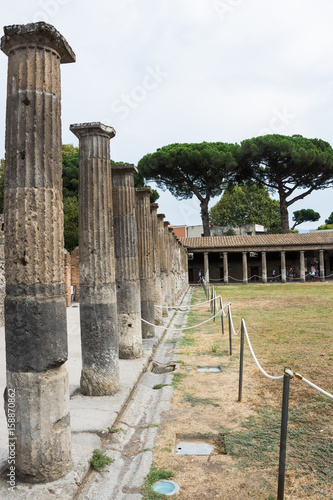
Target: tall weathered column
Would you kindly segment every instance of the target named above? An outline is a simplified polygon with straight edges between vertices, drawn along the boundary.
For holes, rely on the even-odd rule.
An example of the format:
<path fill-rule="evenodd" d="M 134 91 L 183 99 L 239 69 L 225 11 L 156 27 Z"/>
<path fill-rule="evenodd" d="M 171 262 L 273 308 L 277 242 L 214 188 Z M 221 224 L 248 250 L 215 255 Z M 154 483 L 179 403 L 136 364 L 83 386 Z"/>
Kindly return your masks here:
<path fill-rule="evenodd" d="M 150 213 L 150 198 L 151 190 L 146 188 L 136 189 L 136 217 L 138 237 L 139 263 L 140 290 L 141 296 L 141 316 L 145 321 L 142 322 L 142 338 L 148 338 L 154 337 L 155 333 L 154 320 L 154 291 L 153 270 L 151 218 Z"/>
<path fill-rule="evenodd" d="M 168 301 L 167 294 L 168 296 L 167 285 L 168 287 L 167 278 L 168 273 L 167 266 L 165 240 L 164 222 L 165 214 L 158 214 L 157 219 L 158 217 L 158 234 L 159 238 L 160 258 L 160 278 L 161 282 L 162 304 L 162 314 L 165 318 L 168 316 Z"/>
<path fill-rule="evenodd" d="M 79 245 L 80 291 L 80 318 L 81 332 L 82 366 L 80 386 L 82 394 L 93 396 L 102 396 L 115 394 L 119 389 L 119 374 L 117 318 L 117 298 L 116 294 L 112 207 L 112 189 L 110 155 L 110 138 L 114 137 L 115 133 L 114 128 L 98 123 L 71 124 L 70 129 L 79 139 Z"/>
<path fill-rule="evenodd" d="M 17 475 L 23 480 L 36 483 L 54 480 L 68 472 L 71 466 L 71 443 L 69 413 L 68 375 L 64 364 L 67 358 L 67 335 L 64 272 L 63 210 L 62 201 L 62 161 L 60 63 L 75 62 L 75 54 L 60 33 L 52 26 L 42 22 L 33 24 L 8 26 L 4 28 L 5 35 L 1 41 L 1 49 L 8 57 L 8 73 L 6 127 L 5 222 L 5 264 L 6 286 L 5 313 L 7 380 L 7 395 L 15 401 L 15 432 L 10 431 L 9 442 L 15 450 L 15 464 Z"/>
<path fill-rule="evenodd" d="M 158 203 L 151 203 L 150 205 L 152 234 L 153 256 L 153 269 L 154 291 L 154 301 L 156 306 L 155 309 L 155 325 L 163 325 L 162 314 L 162 308 L 160 307 L 162 304 L 161 276 L 160 265 L 160 248 L 158 230 L 158 222 L 157 215 Z"/>
<path fill-rule="evenodd" d="M 112 165 L 112 178 L 113 218 L 115 249 L 115 268 L 117 291 L 118 325 L 119 345 L 119 357 L 122 359 L 139 358 L 142 354 L 141 308 L 138 246 L 137 229 L 135 215 L 135 198 L 134 175 L 137 171 L 134 165 L 125 164 L 123 165 Z"/>
<path fill-rule="evenodd" d="M 324 257 L 324 251 L 325 250 L 321 249 L 319 251 L 319 261 L 320 279 L 321 281 L 325 281 L 325 274 Z"/>
<path fill-rule="evenodd" d="M 204 252 L 204 276 L 207 283 L 209 283 L 209 256 L 208 252 Z"/>
<path fill-rule="evenodd" d="M 248 276 L 247 259 L 247 253 L 248 252 L 244 251 L 242 253 L 243 274 L 243 284 L 248 284 Z"/>

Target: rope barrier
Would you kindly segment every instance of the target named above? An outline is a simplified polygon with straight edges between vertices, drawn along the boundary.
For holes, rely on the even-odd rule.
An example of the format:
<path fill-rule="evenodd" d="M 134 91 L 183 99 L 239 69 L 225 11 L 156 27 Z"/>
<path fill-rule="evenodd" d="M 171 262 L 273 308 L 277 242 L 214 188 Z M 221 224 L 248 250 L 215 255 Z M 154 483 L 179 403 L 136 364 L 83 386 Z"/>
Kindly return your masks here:
<path fill-rule="evenodd" d="M 196 304 L 185 306 L 170 306 L 154 305 L 154 307 L 161 308 L 174 309 L 178 310 L 182 310 L 181 307 L 188 308 L 186 309 L 199 306 L 213 301 L 214 300 L 213 298 L 206 301 Z M 216 299 L 221 297 L 219 296 L 214 298 L 216 298 Z"/>
<path fill-rule="evenodd" d="M 230 307 L 229 312 L 230 318 L 232 330 L 235 336 L 238 336 L 240 332 L 241 328 L 241 327 L 239 328 L 238 333 L 236 333 L 233 322 L 232 318 L 231 309 Z M 231 303 L 230 304 L 231 306 Z"/>
<path fill-rule="evenodd" d="M 333 399 L 333 395 L 327 392 L 311 382 L 303 377 L 303 376 L 297 373 L 295 373 L 295 377 L 301 380 L 313 388 L 317 390 L 323 394 Z"/>
<path fill-rule="evenodd" d="M 156 328 L 161 328 L 170 331 L 174 331 L 179 332 L 190 329 L 195 328 L 201 326 L 206 323 L 210 321 L 214 318 L 220 314 L 223 309 L 221 309 L 213 316 L 201 323 L 189 327 L 179 328 L 181 329 L 166 328 L 163 326 L 153 324 L 149 322 L 142 318 L 141 317 L 141 321 L 151 326 L 153 326 Z M 223 307 L 226 307 L 230 304 L 228 303 Z"/>
<path fill-rule="evenodd" d="M 272 276 L 267 276 L 267 280 L 272 280 L 276 281 L 277 279 L 282 277 L 282 273 L 278 275 Z M 305 273 L 305 279 L 310 278 L 321 279 L 321 276 L 313 276 L 309 273 Z M 211 278 L 210 277 L 210 282 L 216 282 L 220 283 L 224 282 L 224 278 L 217 279 Z M 228 275 L 228 280 L 238 281 L 239 282 L 243 282 L 243 279 L 238 279 Z M 262 279 L 262 276 L 258 275 L 252 275 L 252 276 L 248 278 L 248 281 L 252 280 L 253 278 L 257 278 Z M 303 279 L 300 276 L 296 277 L 297 276 L 293 276 L 292 279 L 294 281 Z M 333 273 L 332 273 L 328 275 L 324 275 L 323 278 L 325 279 L 333 277 Z M 290 279 L 286 270 L 286 280 Z"/>

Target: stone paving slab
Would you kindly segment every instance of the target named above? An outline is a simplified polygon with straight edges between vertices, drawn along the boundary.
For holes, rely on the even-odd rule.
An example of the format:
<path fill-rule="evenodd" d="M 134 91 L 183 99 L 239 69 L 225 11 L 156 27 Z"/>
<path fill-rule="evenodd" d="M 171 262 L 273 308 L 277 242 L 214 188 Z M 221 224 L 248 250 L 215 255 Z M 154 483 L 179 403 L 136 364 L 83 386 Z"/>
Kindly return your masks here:
<path fill-rule="evenodd" d="M 4 469 L 7 462 L 7 425 L 4 411 L 0 411 L 0 477 L 0 498 L 5 500 L 9 499 L 36 500 L 68 500 L 73 498 L 74 493 L 78 490 L 89 467 L 89 460 L 95 447 L 101 449 L 101 436 L 105 435 L 108 427 L 112 427 L 120 412 L 141 376 L 147 369 L 154 352 L 165 331 L 156 327 L 156 338 L 143 340 L 143 357 L 137 360 L 120 360 L 120 375 L 121 389 L 115 396 L 93 397 L 82 396 L 79 391 L 81 368 L 81 346 L 79 316 L 79 308 L 76 304 L 67 309 L 68 338 L 69 348 L 68 359 L 66 366 L 69 374 L 72 438 L 73 469 L 67 475 L 60 479 L 49 483 L 34 485 L 17 481 L 15 492 L 8 491 Z M 6 385 L 5 354 L 5 334 L 3 326 L 0 330 L 0 390 L 2 394 Z M 169 403 L 166 399 L 171 396 L 167 391 L 161 400 L 149 392 L 164 394 L 152 389 L 151 381 L 145 385 L 145 391 L 148 392 L 148 405 L 154 401 L 156 402 L 155 410 L 162 411 L 168 408 Z M 134 461 L 131 474 L 138 470 L 146 475 L 149 470 L 151 462 L 144 453 Z M 157 430 L 153 428 L 144 430 L 142 439 L 146 448 L 151 447 Z M 152 375 L 157 384 L 162 383 L 170 383 L 171 377 L 167 375 Z M 135 492 L 130 492 L 119 497 L 128 500 L 137 500 L 143 497 Z M 153 412 L 148 411 L 143 421 L 149 423 Z M 171 314 L 169 318 L 164 318 L 164 325 L 170 324 Z M 106 489 L 105 498 L 112 498 L 109 494 Z M 133 406 L 132 411 L 137 412 L 138 408 Z M 134 434 L 130 431 L 127 440 Z M 121 426 L 126 428 L 125 423 Z M 112 474 L 116 473 L 113 468 Z"/>

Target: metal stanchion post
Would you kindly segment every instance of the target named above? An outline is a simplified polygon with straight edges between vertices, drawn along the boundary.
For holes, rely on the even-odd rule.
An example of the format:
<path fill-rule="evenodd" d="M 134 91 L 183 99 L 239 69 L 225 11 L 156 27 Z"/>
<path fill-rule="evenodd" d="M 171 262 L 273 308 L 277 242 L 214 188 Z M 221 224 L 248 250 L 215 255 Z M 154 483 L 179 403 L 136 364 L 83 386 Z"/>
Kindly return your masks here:
<path fill-rule="evenodd" d="M 242 392 L 243 372 L 243 366 L 244 346 L 244 321 L 242 317 L 241 324 L 241 332 L 240 351 L 240 359 L 239 378 L 239 386 L 238 401 L 240 402 L 242 398 Z"/>
<path fill-rule="evenodd" d="M 214 314 L 213 322 L 217 321 L 216 320 L 215 316 L 216 312 L 216 298 L 215 298 L 216 296 L 214 288 L 213 289 L 213 316 Z"/>
<path fill-rule="evenodd" d="M 283 387 L 282 408 L 281 426 L 280 445 L 279 465 L 278 482 L 278 489 L 277 500 L 284 500 L 284 489 L 285 471 L 286 449 L 287 434 L 288 414 L 289 392 L 289 387 L 290 379 L 293 378 L 293 374 L 290 369 L 286 368 L 284 375 Z"/>
<path fill-rule="evenodd" d="M 229 354 L 231 357 L 232 353 L 232 336 L 231 319 L 231 311 L 230 307 L 231 307 L 229 304 L 228 310 L 228 314 L 229 332 Z"/>

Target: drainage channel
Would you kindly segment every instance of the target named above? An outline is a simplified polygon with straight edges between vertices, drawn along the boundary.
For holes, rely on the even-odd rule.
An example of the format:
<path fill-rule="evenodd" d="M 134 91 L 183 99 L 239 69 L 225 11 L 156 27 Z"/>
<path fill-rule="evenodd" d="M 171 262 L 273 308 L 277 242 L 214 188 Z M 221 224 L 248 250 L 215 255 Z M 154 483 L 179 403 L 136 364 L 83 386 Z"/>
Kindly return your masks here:
<path fill-rule="evenodd" d="M 112 431 L 103 440 L 103 451 L 115 461 L 104 469 L 109 472 L 101 474 L 91 469 L 85 483 L 74 497 L 78 500 L 93 500 L 97 499 L 120 500 L 138 500 L 143 498 L 140 492 L 142 486 L 152 464 L 154 443 L 158 432 L 162 412 L 169 410 L 173 394 L 173 389 L 171 385 L 173 373 L 177 368 L 174 351 L 179 333 L 168 331 L 157 346 L 147 372 L 142 374 L 130 398 L 113 426 Z M 185 324 L 187 317 L 187 310 L 178 311 L 169 324 L 169 328 L 177 328 Z M 176 493 L 178 484 L 168 484 L 156 485 L 157 488 L 162 488 L 165 495 L 170 496 Z M 182 304 L 186 306 L 190 303 L 191 297 L 190 289 L 184 297 Z"/>

